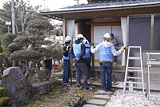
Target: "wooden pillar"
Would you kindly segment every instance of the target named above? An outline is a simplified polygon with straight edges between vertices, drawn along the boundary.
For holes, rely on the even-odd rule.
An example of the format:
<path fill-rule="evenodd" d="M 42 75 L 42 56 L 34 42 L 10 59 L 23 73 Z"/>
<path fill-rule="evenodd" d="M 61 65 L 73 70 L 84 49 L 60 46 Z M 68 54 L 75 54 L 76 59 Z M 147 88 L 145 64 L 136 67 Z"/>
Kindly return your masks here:
<path fill-rule="evenodd" d="M 129 46 L 129 16 L 127 16 L 127 32 L 126 30 L 127 37 L 127 41 L 126 46 Z"/>
<path fill-rule="evenodd" d="M 91 21 L 91 43 L 94 43 L 94 23 L 92 18 Z"/>
<path fill-rule="evenodd" d="M 66 30 L 66 20 L 67 19 L 63 18 L 63 43 L 65 43 Z"/>
<path fill-rule="evenodd" d="M 151 35 L 150 48 L 152 51 L 154 48 L 154 14 L 152 14 L 151 17 Z"/>

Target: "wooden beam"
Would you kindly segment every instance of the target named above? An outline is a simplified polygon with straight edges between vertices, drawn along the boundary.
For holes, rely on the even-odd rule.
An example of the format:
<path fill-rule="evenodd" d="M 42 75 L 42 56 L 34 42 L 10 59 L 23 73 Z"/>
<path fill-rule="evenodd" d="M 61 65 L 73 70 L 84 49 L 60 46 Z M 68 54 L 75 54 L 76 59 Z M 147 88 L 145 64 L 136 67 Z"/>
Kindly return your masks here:
<path fill-rule="evenodd" d="M 72 19 L 70 18 L 74 19 L 72 18 L 77 19 L 85 19 L 89 18 L 87 19 L 96 18 L 103 18 L 117 16 L 124 16 L 136 14 L 146 14 L 159 13 L 160 11 L 160 7 L 146 7 L 142 8 L 139 8 L 135 9 L 137 8 L 128 9 L 112 10 L 108 10 L 92 12 L 85 12 L 73 13 L 63 14 L 63 16 L 67 19 Z"/>
<path fill-rule="evenodd" d="M 122 24 L 119 22 L 109 22 L 105 23 L 99 22 L 101 23 L 93 23 L 93 26 L 120 26 Z"/>
<path fill-rule="evenodd" d="M 152 51 L 154 48 L 154 14 L 151 14 L 151 36 L 150 47 Z"/>

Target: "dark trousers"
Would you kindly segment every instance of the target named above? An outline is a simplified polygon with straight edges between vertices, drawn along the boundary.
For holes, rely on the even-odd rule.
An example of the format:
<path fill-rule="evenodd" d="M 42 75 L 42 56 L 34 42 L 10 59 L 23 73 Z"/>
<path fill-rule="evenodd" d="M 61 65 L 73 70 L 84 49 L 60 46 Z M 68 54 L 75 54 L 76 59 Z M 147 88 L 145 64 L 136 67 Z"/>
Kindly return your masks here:
<path fill-rule="evenodd" d="M 86 90 L 88 87 L 88 71 L 86 63 L 76 63 L 75 67 L 76 69 L 76 79 L 78 83 L 81 83 L 81 76 L 80 76 L 82 72 L 83 78 L 83 86 Z"/>
<path fill-rule="evenodd" d="M 89 78 L 93 77 L 94 79 L 94 74 L 92 70 L 91 72 L 91 65 L 90 67 L 91 59 L 92 58 L 86 58 L 86 63 L 88 71 L 88 76 Z"/>
<path fill-rule="evenodd" d="M 100 65 L 101 78 L 102 90 L 107 91 L 111 90 L 112 84 L 112 62 L 101 62 Z M 107 86 L 106 83 L 106 70 L 107 72 Z"/>
<path fill-rule="evenodd" d="M 64 60 L 63 71 L 64 69 L 63 74 L 63 83 L 68 83 L 69 82 L 70 72 L 70 64 L 69 60 Z"/>

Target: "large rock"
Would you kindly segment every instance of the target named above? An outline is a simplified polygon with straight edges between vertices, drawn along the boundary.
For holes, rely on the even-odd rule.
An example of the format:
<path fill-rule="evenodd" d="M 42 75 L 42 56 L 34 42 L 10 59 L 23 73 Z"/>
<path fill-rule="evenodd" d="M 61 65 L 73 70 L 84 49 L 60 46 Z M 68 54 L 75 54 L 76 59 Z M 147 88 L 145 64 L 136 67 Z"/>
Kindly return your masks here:
<path fill-rule="evenodd" d="M 28 82 L 20 69 L 21 68 L 15 67 L 11 67 L 5 70 L 4 71 L 2 79 L 2 87 L 4 87 L 8 96 L 11 97 L 11 102 L 14 103 L 18 103 L 27 99 L 30 97 L 31 87 L 31 86 Z"/>
<path fill-rule="evenodd" d="M 45 82 L 41 82 L 33 83 L 32 85 L 34 93 L 33 91 L 33 93 L 38 94 L 47 94 L 48 93 L 50 89 L 50 85 L 49 81 Z"/>

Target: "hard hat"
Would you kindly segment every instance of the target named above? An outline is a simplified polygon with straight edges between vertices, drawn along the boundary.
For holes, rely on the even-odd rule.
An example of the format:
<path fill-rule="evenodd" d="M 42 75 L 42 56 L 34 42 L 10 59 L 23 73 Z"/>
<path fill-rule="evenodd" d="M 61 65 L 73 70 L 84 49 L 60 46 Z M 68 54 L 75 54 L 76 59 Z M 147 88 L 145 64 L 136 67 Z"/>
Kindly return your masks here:
<path fill-rule="evenodd" d="M 105 37 L 108 41 L 111 37 L 109 33 L 105 33 L 103 37 L 104 39 Z"/>
<path fill-rule="evenodd" d="M 69 42 L 73 39 L 69 36 L 68 36 L 65 38 L 65 42 Z"/>
<path fill-rule="evenodd" d="M 76 37 L 76 40 L 81 39 L 81 38 L 84 39 L 84 36 L 82 34 L 78 34 Z"/>
<path fill-rule="evenodd" d="M 89 42 L 84 36 L 83 43 L 85 43 L 89 44 Z"/>

